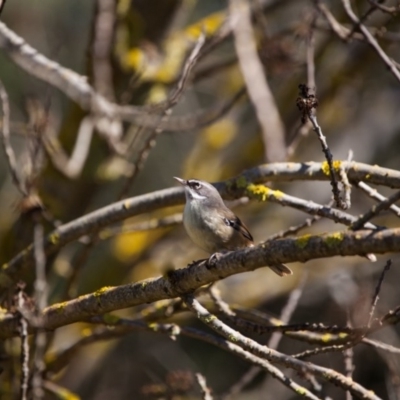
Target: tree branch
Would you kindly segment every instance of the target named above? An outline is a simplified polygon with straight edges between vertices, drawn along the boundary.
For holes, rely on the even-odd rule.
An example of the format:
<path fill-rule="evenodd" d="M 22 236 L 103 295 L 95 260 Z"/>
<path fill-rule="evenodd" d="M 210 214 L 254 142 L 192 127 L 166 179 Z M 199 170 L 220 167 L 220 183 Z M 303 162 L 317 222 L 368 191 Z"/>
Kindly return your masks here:
<path fill-rule="evenodd" d="M 217 188 L 225 198 L 230 199 L 249 195 L 256 199 L 273 201 L 285 206 L 291 206 L 313 215 L 320 215 L 345 224 L 350 225 L 355 222 L 356 218 L 344 212 L 285 194 L 279 191 L 270 190 L 266 188 L 252 187 L 250 183 L 262 183 L 268 181 L 317 180 L 329 180 L 329 171 L 326 163 L 286 163 L 266 164 L 248 170 L 233 179 L 216 184 Z M 71 241 L 76 240 L 82 236 L 133 216 L 184 203 L 184 188 L 170 188 L 123 200 L 97 210 L 58 227 L 48 235 L 44 243 L 44 248 L 46 255 L 53 253 Z M 335 161 L 337 168 L 345 168 L 349 179 L 353 181 L 366 180 L 371 183 L 400 188 L 400 172 L 393 170 L 355 162 Z M 30 245 L 2 267 L 0 274 L 0 287 L 8 287 L 17 279 L 21 278 L 21 269 L 33 264 L 33 246 Z M 373 224 L 368 224 L 365 228 L 372 228 Z M 261 193 L 256 192 L 262 189 Z"/>
<path fill-rule="evenodd" d="M 80 321 L 84 321 L 89 317 L 120 309 L 153 302 L 164 299 L 174 298 L 186 293 L 192 292 L 200 287 L 235 274 L 250 271 L 270 265 L 330 257 L 341 255 L 346 256 L 365 255 L 369 253 L 379 253 L 400 252 L 400 228 L 377 231 L 364 230 L 355 232 L 347 231 L 321 235 L 307 235 L 296 238 L 284 239 L 273 241 L 250 248 L 221 255 L 213 268 L 208 267 L 206 261 L 192 266 L 174 271 L 167 276 L 116 287 L 106 287 L 94 292 L 63 303 L 55 304 L 46 308 L 42 314 L 43 328 L 49 330 Z M 5 315 L 0 322 L 0 338 L 15 335 L 18 318 L 11 315 Z"/>

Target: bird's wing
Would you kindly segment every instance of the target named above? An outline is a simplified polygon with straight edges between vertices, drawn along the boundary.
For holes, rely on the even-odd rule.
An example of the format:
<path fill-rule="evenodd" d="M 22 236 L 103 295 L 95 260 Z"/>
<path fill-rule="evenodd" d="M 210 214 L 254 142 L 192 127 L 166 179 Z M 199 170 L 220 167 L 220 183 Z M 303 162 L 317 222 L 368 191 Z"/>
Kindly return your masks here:
<path fill-rule="evenodd" d="M 247 227 L 245 225 L 236 215 L 234 215 L 230 218 L 223 217 L 225 223 L 229 226 L 241 233 L 244 237 L 253 242 L 253 238 Z"/>

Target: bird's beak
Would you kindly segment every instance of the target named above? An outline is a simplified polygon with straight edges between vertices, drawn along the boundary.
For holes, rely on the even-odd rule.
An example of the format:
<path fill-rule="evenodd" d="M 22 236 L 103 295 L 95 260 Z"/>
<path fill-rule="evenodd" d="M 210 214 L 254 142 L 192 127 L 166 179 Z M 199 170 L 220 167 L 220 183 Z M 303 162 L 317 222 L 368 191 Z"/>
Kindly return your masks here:
<path fill-rule="evenodd" d="M 187 184 L 187 180 L 182 179 L 178 177 L 174 177 L 174 179 L 178 181 L 181 185 L 186 186 Z"/>

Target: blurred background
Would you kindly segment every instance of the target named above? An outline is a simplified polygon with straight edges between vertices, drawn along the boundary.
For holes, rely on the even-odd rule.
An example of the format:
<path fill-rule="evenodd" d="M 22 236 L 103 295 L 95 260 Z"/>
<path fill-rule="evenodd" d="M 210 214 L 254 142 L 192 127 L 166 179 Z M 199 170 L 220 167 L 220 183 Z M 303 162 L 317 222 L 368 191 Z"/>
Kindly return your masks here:
<path fill-rule="evenodd" d="M 66 167 L 55 162 L 71 155 L 86 113 L 62 93 L 20 69 L 0 51 L 0 77 L 10 97 L 12 145 L 17 154 L 20 168 L 33 192 L 38 194 L 50 216 L 46 231 L 117 200 L 173 186 L 173 176 L 196 178 L 213 182 L 227 179 L 265 162 L 265 143 L 252 105 L 247 94 L 209 126 L 177 132 L 140 128 L 125 123 L 115 128 L 115 136 L 124 146 L 122 151 L 96 129 L 80 172 L 68 175 Z M 347 159 L 352 149 L 353 160 L 399 170 L 400 128 L 400 84 L 356 30 L 348 40 L 340 40 L 310 0 L 252 1 L 254 26 L 259 55 L 284 126 L 288 162 L 325 161 L 320 144 L 311 129 L 302 126 L 296 103 L 299 83 L 307 83 L 307 51 L 314 50 L 316 95 L 319 101 L 317 116 L 335 159 Z M 15 0 L 7 2 L 1 16 L 3 22 L 45 56 L 83 75 L 103 95 L 119 104 L 148 105 L 165 100 L 177 83 L 186 58 L 202 31 L 208 39 L 219 33 L 228 16 L 227 2 L 216 0 L 97 0 L 83 1 Z M 251 367 L 248 363 L 205 343 L 184 337 L 174 341 L 162 334 L 143 332 L 84 346 L 56 373 L 49 373 L 50 379 L 82 399 L 199 398 L 191 373 L 202 372 L 218 399 Z M 49 305 L 99 289 L 161 275 L 169 268 L 179 268 L 205 255 L 190 242 L 180 223 L 155 229 L 145 229 L 146 222 L 181 212 L 182 206 L 139 216 L 91 238 L 69 244 L 48 260 Z M 379 257 L 375 264 L 361 257 L 337 258 L 290 265 L 295 274 L 282 280 L 267 268 L 231 277 L 217 284 L 225 301 L 279 316 L 290 292 L 306 279 L 303 292 L 291 321 L 345 325 L 349 318 L 355 326 L 365 322 L 376 283 L 387 257 Z M 231 35 L 220 41 L 195 65 L 189 84 L 171 115 L 190 116 L 231 99 L 244 84 Z M 3 264 L 32 241 L 32 222 L 27 208 L 11 179 L 4 156 L 0 158 L 0 257 Z M 383 398 L 398 399 L 400 383 L 393 378 L 400 375 L 399 357 L 361 344 L 354 349 L 354 379 Z M 270 203 L 228 203 L 250 228 L 257 243 L 308 218 L 297 210 Z M 400 61 L 400 17 L 374 8 L 365 22 L 390 57 Z M 286 388 L 262 372 L 233 399 L 290 399 L 296 397 Z M 275 183 L 273 187 L 292 195 L 323 204 L 330 202 L 331 190 L 329 182 L 300 182 Z M 87 333 L 86 324 L 76 324 L 59 329 L 48 338 L 49 354 L 57 354 Z M 381 292 L 378 315 L 398 305 L 399 260 L 397 255 Z M 2 362 L 4 371 L 0 376 L 0 398 L 16 398 L 18 367 Z M 350 213 L 356 216 L 368 210 L 373 201 L 353 187 Z M 343 28 L 353 29 L 340 0 L 323 2 Z M 343 353 L 315 356 L 312 360 L 343 373 Z M 399 348 L 399 329 L 387 328 L 376 333 L 376 338 Z M 307 345 L 283 337 L 278 349 L 289 354 L 307 349 Z M 318 233 L 345 228 L 322 219 L 302 233 Z M 95 36 L 104 29 L 110 40 L 104 54 L 94 46 L 102 42 Z M 357 15 L 364 15 L 372 6 L 367 0 L 352 2 Z M 203 328 L 187 312 L 170 320 Z M 9 357 L 17 353 L 17 340 L 9 340 L 1 350 Z M 393 214 L 383 213 L 377 220 L 380 225 L 397 226 Z M 342 390 L 327 385 L 324 393 L 334 399 L 345 398 Z M 44 130 L 50 139 L 45 151 L 37 144 Z M 123 310 L 117 314 L 130 317 L 139 310 Z M 109 19 L 96 29 L 102 11 Z M 397 1 L 385 1 L 387 7 L 398 7 Z M 388 195 L 391 190 L 379 187 L 381 194 Z M 51 153 L 58 146 L 63 153 Z M 49 391 L 47 399 L 57 398 Z"/>

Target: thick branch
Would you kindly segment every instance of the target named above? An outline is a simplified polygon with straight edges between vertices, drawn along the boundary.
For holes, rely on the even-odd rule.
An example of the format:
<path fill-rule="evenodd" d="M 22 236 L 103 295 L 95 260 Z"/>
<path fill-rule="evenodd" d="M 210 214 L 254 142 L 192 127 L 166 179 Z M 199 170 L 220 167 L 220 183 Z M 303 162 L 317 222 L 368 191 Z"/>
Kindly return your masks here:
<path fill-rule="evenodd" d="M 284 239 L 273 241 L 240 251 L 223 254 L 211 269 L 205 262 L 185 268 L 171 272 L 168 277 L 163 277 L 116 287 L 105 287 L 94 293 L 88 294 L 67 302 L 53 305 L 45 309 L 43 313 L 43 327 L 49 330 L 80 321 L 84 321 L 89 317 L 128 307 L 154 302 L 159 300 L 178 297 L 183 294 L 191 292 L 202 286 L 223 278 L 236 274 L 261 268 L 265 266 L 299 261 L 304 262 L 311 259 L 326 258 L 340 255 L 345 256 L 365 255 L 371 253 L 381 254 L 400 251 L 400 228 L 377 231 L 347 231 L 321 235 L 307 235 L 297 238 Z M 17 318 L 11 315 L 3 316 L 0 325 L 0 337 L 8 337 L 16 334 Z"/>

